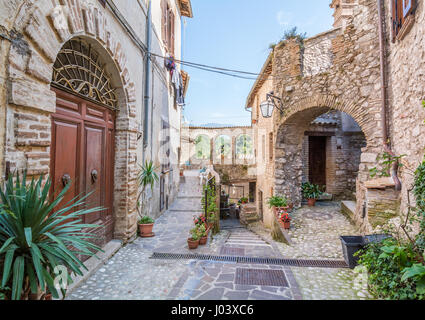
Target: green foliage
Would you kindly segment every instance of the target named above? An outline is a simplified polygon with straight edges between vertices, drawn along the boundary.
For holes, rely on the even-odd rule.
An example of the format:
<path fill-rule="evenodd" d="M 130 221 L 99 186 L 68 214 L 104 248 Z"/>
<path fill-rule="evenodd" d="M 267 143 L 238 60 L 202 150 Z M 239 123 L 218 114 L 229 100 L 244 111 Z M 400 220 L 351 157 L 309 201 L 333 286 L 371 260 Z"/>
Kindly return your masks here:
<path fill-rule="evenodd" d="M 49 178 L 43 186 L 43 176 L 36 181 L 34 177 L 28 185 L 25 171 L 22 178 L 18 174 L 14 177 L 10 176 L 4 189 L 0 189 L 1 211 L 13 213 L 0 215 L 0 265 L 2 277 L 0 287 L 4 288 L 11 287 L 11 299 L 16 300 L 26 297 L 29 293 L 37 293 L 39 287 L 52 293 L 53 297 L 58 298 L 58 292 L 54 284 L 55 272 L 55 267 L 64 266 L 71 272 L 79 275 L 83 274 L 81 270 L 86 268 L 76 255 L 93 256 L 100 248 L 86 240 L 94 237 L 91 233 L 83 232 L 89 228 L 97 228 L 97 225 L 82 223 L 82 217 L 90 213 L 101 211 L 101 208 L 86 209 L 84 201 L 90 194 L 82 197 L 77 197 L 64 204 L 60 205 L 71 185 L 70 183 L 53 199 L 48 195 L 52 184 Z M 72 282 L 71 277 L 67 273 L 67 280 L 68 284 Z M 65 294 L 65 289 L 60 290 Z M 0 291 L 4 293 L 4 289 Z"/>
<path fill-rule="evenodd" d="M 140 199 L 142 196 L 147 186 L 150 185 L 152 189 L 154 188 L 154 184 L 159 181 L 159 177 L 155 171 L 157 169 L 154 165 L 152 161 L 147 161 L 147 159 L 141 167 L 138 177 L 138 181 L 139 187 L 143 187 L 142 188 L 141 192 L 139 192 L 137 200 L 137 210 L 140 218 L 142 215 L 140 208 Z"/>
<path fill-rule="evenodd" d="M 409 241 L 401 239 L 388 239 L 379 244 L 370 244 L 360 255 L 359 263 L 363 265 L 368 269 L 369 275 L 369 283 L 376 296 L 388 299 L 408 299 L 425 300 L 425 263 L 424 261 L 425 243 L 425 160 L 419 166 L 415 172 L 415 179 L 413 189 L 416 201 L 416 208 L 413 208 L 417 218 L 407 221 L 411 224 L 413 222 L 419 222 L 420 231 L 415 237 L 408 236 Z"/>
<path fill-rule="evenodd" d="M 301 44 L 303 43 L 307 36 L 307 33 L 302 33 L 298 32 L 298 28 L 297 27 L 293 27 L 293 28 L 286 30 L 285 30 L 282 38 L 281 41 L 289 40 L 293 39 L 297 39 L 297 41 Z"/>
<path fill-rule="evenodd" d="M 143 216 L 139 221 L 138 223 L 143 225 L 144 224 L 153 224 L 154 222 L 154 221 L 151 217 L 147 216 Z"/>
<path fill-rule="evenodd" d="M 203 211 L 204 213 L 205 211 L 205 190 L 207 194 L 207 202 L 208 206 L 207 211 L 208 214 L 215 213 L 219 210 L 218 209 L 216 203 L 217 198 L 216 193 L 216 192 L 213 186 L 209 184 L 207 184 L 203 186 L 203 195 L 201 199 L 201 203 Z"/>
<path fill-rule="evenodd" d="M 153 190 L 153 188 L 155 183 L 159 181 L 159 177 L 155 171 L 157 169 L 154 165 L 152 161 L 148 161 L 146 160 L 144 164 L 141 167 L 141 169 L 138 178 L 139 186 L 141 186 L 144 190 L 149 184 Z"/>
<path fill-rule="evenodd" d="M 269 208 L 277 207 L 278 208 L 283 207 L 287 207 L 288 206 L 288 202 L 285 196 L 271 196 L 267 201 L 268 206 L 269 204 Z"/>
<path fill-rule="evenodd" d="M 252 138 L 248 135 L 240 135 L 236 140 L 236 153 L 239 157 L 244 159 L 247 158 L 253 154 L 253 143 Z"/>
<path fill-rule="evenodd" d="M 206 229 L 205 225 L 202 224 L 202 225 L 197 226 L 198 232 L 199 237 L 202 238 L 206 236 L 207 236 Z"/>
<path fill-rule="evenodd" d="M 417 207 L 415 211 L 417 219 L 419 222 L 420 227 L 420 231 L 416 238 L 416 245 L 421 249 L 419 250 L 425 251 L 425 160 L 419 166 L 415 172 L 415 179 L 413 192 L 415 196 L 416 202 Z"/>
<path fill-rule="evenodd" d="M 200 235 L 198 227 L 196 227 L 190 230 L 190 235 L 192 240 L 196 241 L 200 239 Z"/>
<path fill-rule="evenodd" d="M 402 167 L 403 165 L 400 161 L 400 160 L 407 155 L 403 155 L 405 154 L 398 156 L 392 155 L 386 152 L 385 152 L 377 157 L 377 161 L 379 161 L 381 169 L 379 169 L 376 167 L 369 169 L 370 176 L 373 178 L 377 176 L 380 177 L 390 177 L 390 171 L 393 164 L 397 162 L 399 163 L 399 167 Z"/>
<path fill-rule="evenodd" d="M 225 157 L 229 155 L 231 150 L 231 141 L 230 137 L 225 135 L 222 135 L 218 137 L 215 142 L 215 151 L 217 156 L 218 154 L 218 157 L 224 156 Z"/>
<path fill-rule="evenodd" d="M 199 135 L 195 140 L 195 148 L 196 158 L 202 160 L 206 160 L 210 158 L 211 148 L 210 139 L 205 135 Z"/>
<path fill-rule="evenodd" d="M 243 204 L 248 203 L 249 199 L 247 197 L 244 197 L 240 198 L 238 202 L 239 204 Z"/>
<path fill-rule="evenodd" d="M 303 196 L 306 199 L 318 199 L 323 193 L 318 185 L 314 184 L 309 183 L 311 182 L 306 182 L 304 183 L 303 183 L 301 188 Z"/>
<path fill-rule="evenodd" d="M 403 275 L 408 269 L 412 267 L 415 261 L 415 253 L 410 245 L 398 243 L 394 238 L 387 239 L 380 243 L 371 243 L 362 251 L 357 254 L 360 256 L 359 263 L 367 268 L 369 276 L 368 279 L 370 291 L 377 297 L 385 299 L 398 300 L 425 299 L 425 295 L 418 293 L 416 284 L 413 278 L 403 277 Z"/>

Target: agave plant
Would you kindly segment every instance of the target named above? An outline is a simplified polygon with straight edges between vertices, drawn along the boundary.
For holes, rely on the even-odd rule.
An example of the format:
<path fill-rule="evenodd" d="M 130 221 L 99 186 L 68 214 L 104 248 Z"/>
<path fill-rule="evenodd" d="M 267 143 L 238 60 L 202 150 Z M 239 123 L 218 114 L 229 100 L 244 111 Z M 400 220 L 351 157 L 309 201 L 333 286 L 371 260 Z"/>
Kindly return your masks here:
<path fill-rule="evenodd" d="M 140 210 L 140 199 L 144 192 L 147 186 L 150 185 L 153 190 L 154 184 L 160 179 L 155 171 L 156 169 L 152 161 L 148 161 L 146 160 L 144 164 L 141 167 L 141 169 L 138 178 L 138 182 L 142 189 L 138 196 L 137 201 L 137 209 L 140 217 L 142 217 L 142 214 Z"/>
<path fill-rule="evenodd" d="M 52 184 L 50 178 L 43 184 L 43 176 L 36 181 L 33 177 L 28 185 L 25 171 L 21 180 L 18 173 L 15 177 L 10 176 L 3 191 L 0 187 L 0 212 L 4 212 L 0 216 L 0 268 L 2 274 L 0 288 L 11 288 L 11 300 L 26 299 L 30 293 L 37 294 L 40 289 L 44 292 L 49 291 L 53 297 L 58 298 L 59 285 L 55 280 L 57 271 L 56 267 L 61 267 L 67 271 L 62 281 L 68 284 L 72 282 L 70 273 L 82 275 L 82 268 L 87 269 L 76 255 L 94 256 L 93 251 L 100 251 L 99 247 L 87 241 L 94 235 L 82 231 L 87 228 L 97 228 L 97 225 L 82 223 L 82 217 L 87 214 L 102 210 L 102 208 L 85 209 L 84 201 L 90 194 L 72 199 L 67 203 L 59 206 L 70 187 L 70 182 L 54 199 L 48 195 Z M 61 284 L 60 289 L 64 297 L 67 287 Z"/>

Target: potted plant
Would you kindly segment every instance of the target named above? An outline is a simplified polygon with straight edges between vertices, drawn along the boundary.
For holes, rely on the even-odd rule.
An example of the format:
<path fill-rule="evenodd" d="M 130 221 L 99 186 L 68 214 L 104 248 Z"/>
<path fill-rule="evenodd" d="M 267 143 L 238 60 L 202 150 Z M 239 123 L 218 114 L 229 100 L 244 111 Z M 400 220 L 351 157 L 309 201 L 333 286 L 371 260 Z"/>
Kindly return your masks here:
<path fill-rule="evenodd" d="M 302 193 L 304 198 L 307 199 L 309 207 L 310 206 L 315 206 L 316 201 L 320 196 L 323 193 L 318 185 L 309 183 L 310 182 L 307 182 L 302 184 Z"/>
<path fill-rule="evenodd" d="M 249 200 L 248 198 L 244 197 L 243 197 L 239 200 L 239 204 L 247 204 Z"/>
<path fill-rule="evenodd" d="M 206 230 L 205 225 L 202 225 L 198 226 L 199 241 L 199 245 L 205 245 L 207 243 L 208 237 L 207 228 Z"/>
<path fill-rule="evenodd" d="M 153 232 L 152 232 L 154 224 L 154 220 L 151 217 L 147 216 L 143 216 L 138 222 L 139 232 L 141 237 L 151 237 L 153 236 Z"/>
<path fill-rule="evenodd" d="M 28 183 L 25 171 L 22 178 L 18 175 L 9 177 L 4 189 L 0 187 L 0 217 L 0 273 L 2 277 L 0 287 L 5 299 L 17 300 L 21 299 L 26 300 L 30 298 L 37 299 L 48 298 L 50 293 L 54 298 L 59 298 L 58 290 L 65 296 L 67 286 L 72 282 L 71 273 L 83 276 L 82 269 L 87 269 L 79 257 L 84 256 L 94 256 L 96 251 L 102 251 L 99 247 L 88 241 L 96 236 L 84 230 L 100 227 L 94 224 L 82 224 L 82 217 L 90 213 L 102 211 L 104 209 L 99 207 L 87 209 L 85 199 L 91 195 L 79 196 L 62 204 L 66 194 L 71 187 L 71 183 L 67 184 L 57 196 L 50 194 L 52 182 L 48 177 L 43 185 L 44 177 L 40 176 L 37 182 L 34 178 Z M 57 266 L 63 266 L 68 272 L 66 277 L 60 279 L 59 283 L 55 283 Z M 60 284 L 60 289 L 55 285 Z"/>
<path fill-rule="evenodd" d="M 270 208 L 273 208 L 276 215 L 278 212 L 279 211 L 283 211 L 287 212 L 290 207 L 288 206 L 288 202 L 285 196 L 273 196 L 269 198 L 267 202 Z"/>
<path fill-rule="evenodd" d="M 191 229 L 190 233 L 191 237 L 187 239 L 189 249 L 195 249 L 198 247 L 200 238 L 199 236 L 199 232 L 197 227 Z"/>
<path fill-rule="evenodd" d="M 290 228 L 290 223 L 292 219 L 291 218 L 287 212 L 280 212 L 280 216 L 279 220 L 281 221 L 284 228 L 289 230 Z"/>
<path fill-rule="evenodd" d="M 152 190 L 154 188 L 154 184 L 159 180 L 159 178 L 155 171 L 156 169 L 152 161 L 146 161 L 141 167 L 140 172 L 138 176 L 138 183 L 139 187 L 142 187 L 142 190 L 139 192 L 137 200 L 137 209 L 139 217 L 139 225 L 140 235 L 145 234 L 141 230 L 142 227 L 145 231 L 149 231 L 146 229 L 150 228 L 150 224 L 153 224 L 149 234 L 149 237 L 153 236 L 152 230 L 154 221 L 151 218 L 152 222 L 148 218 L 150 217 L 143 216 L 141 210 L 141 205 L 140 200 L 142 196 L 145 192 L 146 186 L 150 185 Z M 144 221 L 148 223 L 141 223 L 141 221 Z M 142 220 L 146 218 L 148 220 Z"/>

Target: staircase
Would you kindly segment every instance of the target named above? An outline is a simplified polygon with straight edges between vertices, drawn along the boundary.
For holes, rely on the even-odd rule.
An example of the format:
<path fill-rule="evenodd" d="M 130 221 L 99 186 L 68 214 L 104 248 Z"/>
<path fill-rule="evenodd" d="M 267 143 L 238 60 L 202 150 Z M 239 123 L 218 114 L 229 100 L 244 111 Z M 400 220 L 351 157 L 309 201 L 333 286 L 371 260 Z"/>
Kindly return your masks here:
<path fill-rule="evenodd" d="M 259 218 L 257 213 L 257 209 L 255 204 L 247 203 L 249 204 L 245 204 L 241 205 L 240 220 L 241 225 L 246 225 L 259 221 Z"/>

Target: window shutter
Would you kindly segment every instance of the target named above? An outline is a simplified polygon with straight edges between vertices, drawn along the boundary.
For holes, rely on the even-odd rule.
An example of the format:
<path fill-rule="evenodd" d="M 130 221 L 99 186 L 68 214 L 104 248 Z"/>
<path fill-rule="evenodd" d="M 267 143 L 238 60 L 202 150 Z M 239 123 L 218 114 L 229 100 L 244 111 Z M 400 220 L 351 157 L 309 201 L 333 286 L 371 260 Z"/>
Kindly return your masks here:
<path fill-rule="evenodd" d="M 406 18 L 411 12 L 413 8 L 413 0 L 402 0 L 403 6 L 403 17 Z"/>
<path fill-rule="evenodd" d="M 170 40 L 169 47 L 172 55 L 174 55 L 175 43 L 175 18 L 174 14 L 170 9 Z"/>
<path fill-rule="evenodd" d="M 162 14 L 161 29 L 162 40 L 165 46 L 166 46 L 167 40 L 167 6 L 165 2 L 165 0 L 161 0 L 161 10 Z"/>
<path fill-rule="evenodd" d="M 391 1 L 392 5 L 391 7 L 392 11 L 392 16 L 391 20 L 392 24 L 391 28 L 392 30 L 392 42 L 395 42 L 396 37 L 397 33 L 397 23 L 396 14 L 397 4 L 397 0 L 393 0 Z"/>

